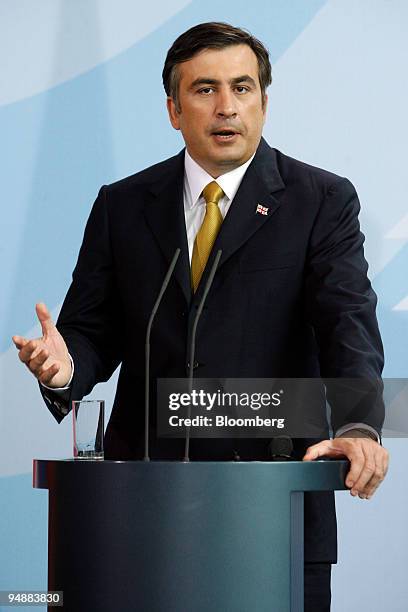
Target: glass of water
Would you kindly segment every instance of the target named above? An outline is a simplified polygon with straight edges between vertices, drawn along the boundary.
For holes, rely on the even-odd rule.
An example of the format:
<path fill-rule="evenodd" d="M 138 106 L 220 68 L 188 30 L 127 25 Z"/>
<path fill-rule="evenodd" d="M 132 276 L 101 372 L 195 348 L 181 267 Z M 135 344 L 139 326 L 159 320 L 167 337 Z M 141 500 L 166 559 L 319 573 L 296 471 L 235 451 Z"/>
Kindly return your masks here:
<path fill-rule="evenodd" d="M 104 424 L 105 400 L 82 400 L 80 401 L 72 401 L 73 427 L 73 450 L 74 458 L 81 459 L 104 459 Z"/>

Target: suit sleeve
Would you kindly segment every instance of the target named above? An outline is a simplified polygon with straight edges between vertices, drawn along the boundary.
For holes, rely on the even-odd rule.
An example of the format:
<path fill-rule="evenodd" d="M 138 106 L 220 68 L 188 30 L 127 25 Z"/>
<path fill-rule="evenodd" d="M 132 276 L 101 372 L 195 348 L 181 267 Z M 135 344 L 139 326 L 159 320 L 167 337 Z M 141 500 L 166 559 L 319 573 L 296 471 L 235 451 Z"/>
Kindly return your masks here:
<path fill-rule="evenodd" d="M 364 237 L 360 230 L 358 216 L 360 209 L 358 197 L 352 184 L 346 179 L 340 179 L 329 187 L 316 218 L 311 236 L 306 273 L 306 299 L 308 316 L 313 327 L 319 350 L 320 370 L 326 385 L 328 399 L 332 412 L 332 427 L 335 432 L 348 423 L 367 423 L 380 433 L 384 417 L 381 376 L 383 365 L 383 350 L 375 311 L 377 299 L 367 276 L 368 267 L 363 250 Z"/>
<path fill-rule="evenodd" d="M 52 414 L 59 421 L 67 414 L 72 400 L 79 400 L 90 392 L 97 383 L 107 381 L 121 361 L 121 344 L 122 340 L 120 300 L 117 293 L 109 231 L 109 223 L 106 192 L 106 188 L 102 187 L 94 204 L 86 226 L 76 266 L 73 273 L 72 281 L 58 317 L 57 327 L 64 339 L 75 366 L 69 397 L 62 398 L 42 387 L 41 392 Z"/>

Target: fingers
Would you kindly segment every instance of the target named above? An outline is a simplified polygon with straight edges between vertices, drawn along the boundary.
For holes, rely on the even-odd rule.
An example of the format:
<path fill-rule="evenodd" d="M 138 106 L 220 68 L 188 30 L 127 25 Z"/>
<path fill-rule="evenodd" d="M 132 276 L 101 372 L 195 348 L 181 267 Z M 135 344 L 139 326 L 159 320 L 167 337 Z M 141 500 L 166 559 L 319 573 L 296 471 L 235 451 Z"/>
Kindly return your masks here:
<path fill-rule="evenodd" d="M 43 336 L 45 336 L 55 328 L 55 326 L 51 318 L 51 316 L 45 304 L 41 302 L 36 304 L 36 310 L 37 316 L 41 325 Z"/>
<path fill-rule="evenodd" d="M 359 492 L 355 488 L 355 484 L 361 476 L 365 461 L 365 456 L 363 451 L 359 444 L 352 443 L 354 439 L 341 438 L 341 443 L 344 447 L 344 454 L 350 462 L 350 469 L 347 475 L 345 484 L 351 489 L 351 493 L 354 497 Z"/>
<path fill-rule="evenodd" d="M 364 446 L 365 462 L 359 478 L 353 487 L 356 495 L 357 493 L 361 499 L 370 499 L 384 479 L 388 469 L 388 451 L 379 445 L 375 443 Z"/>
<path fill-rule="evenodd" d="M 346 484 L 351 487 L 351 494 L 354 496 L 358 495 L 362 499 L 366 499 L 366 488 L 368 484 L 376 479 L 376 462 L 373 450 L 370 446 L 368 448 L 362 447 L 356 455 L 355 459 L 351 464 L 351 468 L 348 476 L 346 480 Z M 369 488 L 371 492 L 371 486 Z"/>
<path fill-rule="evenodd" d="M 72 369 L 71 360 L 68 353 L 67 348 L 63 339 L 54 326 L 54 332 L 47 337 L 45 337 L 29 340 L 17 335 L 12 337 L 13 342 L 19 351 L 18 355 L 20 360 L 41 383 L 54 388 L 65 387 L 72 377 Z M 50 318 L 44 324 L 53 326 Z"/>
<path fill-rule="evenodd" d="M 46 363 L 49 356 L 49 354 L 47 350 L 41 346 L 39 346 L 32 352 L 31 359 L 27 362 L 28 368 L 35 374 L 41 374 L 44 369 L 50 365 Z"/>
<path fill-rule="evenodd" d="M 52 362 L 49 358 L 49 353 L 47 349 L 38 346 L 33 352 L 30 360 L 28 361 L 27 365 L 30 370 L 41 383 L 46 384 L 50 383 L 52 378 L 59 372 L 61 365 L 55 362 Z"/>
<path fill-rule="evenodd" d="M 35 339 L 31 340 L 26 340 L 21 343 L 21 348 L 18 354 L 20 360 L 27 365 L 29 364 L 30 360 L 36 357 L 41 349 L 45 348 L 45 345 L 42 339 Z"/>
<path fill-rule="evenodd" d="M 42 368 L 37 377 L 40 382 L 45 385 L 48 385 L 52 380 L 54 376 L 58 373 L 60 369 L 60 365 L 55 363 L 50 366 L 50 367 L 46 369 Z"/>
<path fill-rule="evenodd" d="M 50 381 L 53 376 L 59 371 L 60 365 L 54 362 L 49 359 L 49 353 L 42 339 L 29 340 L 21 339 L 25 341 L 23 342 L 16 338 L 15 342 L 16 346 L 22 346 L 18 354 L 19 358 L 28 368 L 34 375 L 39 380 L 45 384 Z"/>
<path fill-rule="evenodd" d="M 306 461 L 312 461 L 324 456 L 328 457 L 337 458 L 346 457 L 350 462 L 350 469 L 346 478 L 346 484 L 351 490 L 351 496 L 358 496 L 362 499 L 370 499 L 384 479 L 388 469 L 388 452 L 379 444 L 371 439 L 365 438 L 340 438 L 332 440 L 326 440 L 308 448 L 303 460 Z"/>
<path fill-rule="evenodd" d="M 15 334 L 12 338 L 13 343 L 15 344 L 16 348 L 20 350 L 28 341 L 28 340 L 20 336 L 16 335 Z"/>
<path fill-rule="evenodd" d="M 36 310 L 37 316 L 41 325 L 42 329 L 43 336 L 46 336 L 50 331 L 54 331 L 55 327 L 50 315 L 49 311 L 44 303 L 41 302 L 36 304 Z M 12 336 L 12 340 L 16 347 L 20 350 L 29 342 L 26 338 L 17 335 Z"/>
<path fill-rule="evenodd" d="M 339 458 L 345 455 L 344 454 L 343 451 L 336 448 L 333 444 L 333 440 L 325 440 L 309 447 L 306 453 L 303 458 L 303 461 L 312 461 L 317 459 L 321 457 L 326 457 Z"/>

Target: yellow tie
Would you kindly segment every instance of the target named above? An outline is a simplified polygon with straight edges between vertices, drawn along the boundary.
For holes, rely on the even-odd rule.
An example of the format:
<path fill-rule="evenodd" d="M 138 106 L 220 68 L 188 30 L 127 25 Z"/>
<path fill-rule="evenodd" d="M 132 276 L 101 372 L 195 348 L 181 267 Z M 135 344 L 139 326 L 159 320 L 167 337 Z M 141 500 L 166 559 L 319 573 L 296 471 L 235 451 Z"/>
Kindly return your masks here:
<path fill-rule="evenodd" d="M 202 194 L 206 202 L 206 213 L 202 224 L 197 234 L 194 242 L 191 267 L 192 283 L 194 292 L 196 291 L 218 233 L 222 223 L 223 219 L 218 203 L 224 194 L 222 189 L 214 180 L 204 188 Z"/>

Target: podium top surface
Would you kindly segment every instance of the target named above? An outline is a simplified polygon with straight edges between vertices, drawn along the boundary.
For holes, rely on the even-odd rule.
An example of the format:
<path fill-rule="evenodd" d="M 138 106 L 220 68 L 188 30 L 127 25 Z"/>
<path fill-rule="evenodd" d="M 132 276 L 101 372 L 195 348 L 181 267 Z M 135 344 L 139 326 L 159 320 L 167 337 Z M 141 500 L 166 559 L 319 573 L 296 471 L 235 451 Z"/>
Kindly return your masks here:
<path fill-rule="evenodd" d="M 138 461 L 86 460 L 70 459 L 33 459 L 33 487 L 52 490 L 60 484 L 87 482 L 105 486 L 111 482 L 117 485 L 129 486 L 137 484 L 143 486 L 143 482 L 148 482 L 150 486 L 155 482 L 178 487 L 199 481 L 204 484 L 209 481 L 225 485 L 251 483 L 255 480 L 261 486 L 266 486 L 283 491 L 312 491 L 345 490 L 345 478 L 349 468 L 349 462 L 344 460 L 322 460 L 310 462 L 294 461 L 271 462 L 251 461 L 194 461 L 190 462 L 174 461 L 154 461 L 148 462 Z"/>

